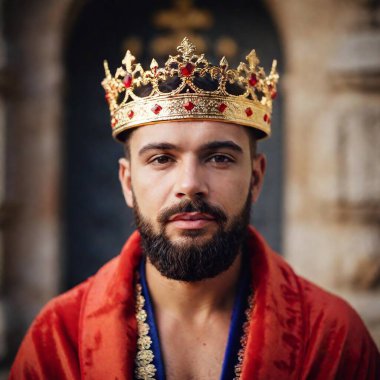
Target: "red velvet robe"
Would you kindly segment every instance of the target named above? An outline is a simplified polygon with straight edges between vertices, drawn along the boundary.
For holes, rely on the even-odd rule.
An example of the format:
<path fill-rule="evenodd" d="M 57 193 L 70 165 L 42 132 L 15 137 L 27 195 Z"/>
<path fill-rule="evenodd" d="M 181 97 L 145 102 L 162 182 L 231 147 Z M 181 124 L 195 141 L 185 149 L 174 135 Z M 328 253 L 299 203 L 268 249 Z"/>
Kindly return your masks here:
<path fill-rule="evenodd" d="M 380 358 L 379 353 L 359 317 L 347 303 L 296 275 L 286 262 L 270 249 L 258 233 L 251 229 L 250 234 L 251 269 L 253 286 L 255 290 L 255 301 L 243 366 L 242 380 L 316 379 L 320 380 L 337 379 L 380 379 Z M 28 379 L 33 380 L 41 379 L 58 380 L 65 379 L 120 380 L 133 379 L 134 363 L 137 336 L 136 327 L 133 279 L 141 254 L 139 233 L 135 232 L 127 242 L 119 256 L 108 263 L 94 276 L 77 287 L 54 299 L 43 309 L 30 328 L 19 350 L 12 369 L 10 380 Z"/>

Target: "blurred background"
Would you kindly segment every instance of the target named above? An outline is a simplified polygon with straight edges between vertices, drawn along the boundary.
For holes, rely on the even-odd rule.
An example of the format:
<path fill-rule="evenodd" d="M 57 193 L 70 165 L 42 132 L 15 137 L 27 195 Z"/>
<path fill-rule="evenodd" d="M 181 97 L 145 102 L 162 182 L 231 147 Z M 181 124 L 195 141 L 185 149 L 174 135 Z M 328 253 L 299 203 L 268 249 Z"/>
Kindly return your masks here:
<path fill-rule="evenodd" d="M 122 146 L 111 139 L 108 109 L 100 83 L 104 76 L 102 60 L 107 59 L 114 73 L 128 48 L 146 68 L 154 56 L 161 65 L 185 35 L 216 64 L 224 54 L 231 65 L 237 65 L 254 47 L 268 72 L 273 58 L 279 60 L 280 86 L 272 120 L 273 137 L 260 144 L 259 149 L 267 155 L 269 162 L 264 191 L 253 211 L 252 222 L 276 250 L 290 262 L 299 274 L 340 295 L 352 304 L 363 318 L 376 342 L 380 346 L 380 0 L 318 0 L 306 2 L 301 0 L 230 1 L 170 0 L 135 2 L 123 0 L 0 0 L 0 335 L 1 379 L 5 377 L 21 339 L 34 316 L 48 300 L 94 274 L 101 265 L 117 254 L 134 227 L 131 213 L 124 204 L 117 177 L 118 159 L 123 153 Z"/>

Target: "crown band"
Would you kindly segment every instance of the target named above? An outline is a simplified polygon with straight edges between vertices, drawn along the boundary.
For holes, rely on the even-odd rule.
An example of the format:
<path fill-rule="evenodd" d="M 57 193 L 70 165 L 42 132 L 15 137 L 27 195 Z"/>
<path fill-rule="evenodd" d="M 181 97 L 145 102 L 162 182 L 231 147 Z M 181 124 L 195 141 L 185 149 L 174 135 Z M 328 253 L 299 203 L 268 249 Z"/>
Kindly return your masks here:
<path fill-rule="evenodd" d="M 227 122 L 241 125 L 254 127 L 266 135 L 270 135 L 270 117 L 267 110 L 264 106 L 258 105 L 252 108 L 252 101 L 248 100 L 241 100 L 237 101 L 220 96 L 213 96 L 201 94 L 189 94 L 185 93 L 174 96 L 146 99 L 128 103 L 116 111 L 112 121 L 114 128 L 112 133 L 115 138 L 121 133 L 128 129 L 144 125 L 167 121 L 174 121 L 206 120 L 211 119 L 215 121 Z"/>
<path fill-rule="evenodd" d="M 251 127 L 258 131 L 258 138 L 269 136 L 271 132 L 270 128 L 272 107 L 272 101 L 276 95 L 276 85 L 279 77 L 276 70 L 276 60 L 268 77 L 262 68 L 258 66 L 259 60 L 253 50 L 247 57 L 248 63 L 241 63 L 236 70 L 230 69 L 227 61 L 223 56 L 219 66 L 211 66 L 203 55 L 194 55 L 195 47 L 185 38 L 177 49 L 181 53 L 176 56 L 169 56 L 164 68 L 159 68 L 157 62 L 153 59 L 149 71 L 144 71 L 140 64 L 133 64 L 134 58 L 128 50 L 123 62 L 124 66 L 118 68 L 114 77 L 110 73 L 107 62 L 105 62 L 106 77 L 102 83 L 105 90 L 111 114 L 112 135 L 115 139 L 123 141 L 123 133 L 129 129 L 145 125 L 169 121 L 212 120 L 236 124 Z M 216 88 L 211 91 L 200 88 L 197 84 L 197 79 L 206 77 L 217 83 Z M 168 92 L 163 92 L 160 87 L 173 77 L 177 77 L 180 81 Z M 232 94 L 228 89 L 229 84 L 237 84 L 241 90 L 239 94 Z M 147 86 L 150 94 L 142 97 L 138 95 L 138 89 Z"/>

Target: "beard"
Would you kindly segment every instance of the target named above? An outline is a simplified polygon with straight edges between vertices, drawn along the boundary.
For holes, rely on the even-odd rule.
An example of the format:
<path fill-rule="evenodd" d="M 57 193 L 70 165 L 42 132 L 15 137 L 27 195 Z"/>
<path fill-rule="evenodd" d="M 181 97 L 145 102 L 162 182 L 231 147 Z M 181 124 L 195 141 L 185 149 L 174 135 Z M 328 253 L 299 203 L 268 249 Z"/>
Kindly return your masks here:
<path fill-rule="evenodd" d="M 242 210 L 229 221 L 227 215 L 219 208 L 210 204 L 200 197 L 193 200 L 185 200 L 174 206 L 165 209 L 156 217 L 160 227 L 159 233 L 154 232 L 152 224 L 145 220 L 140 211 L 134 196 L 134 212 L 136 224 L 142 238 L 142 248 L 145 255 L 156 269 L 166 278 L 186 282 L 194 282 L 212 278 L 229 269 L 241 250 L 246 240 L 251 208 L 251 191 L 248 196 Z M 171 242 L 165 232 L 165 227 L 172 215 L 188 212 L 199 212 L 211 215 L 217 223 L 217 230 L 209 240 L 203 241 L 204 229 L 183 231 L 181 242 Z"/>

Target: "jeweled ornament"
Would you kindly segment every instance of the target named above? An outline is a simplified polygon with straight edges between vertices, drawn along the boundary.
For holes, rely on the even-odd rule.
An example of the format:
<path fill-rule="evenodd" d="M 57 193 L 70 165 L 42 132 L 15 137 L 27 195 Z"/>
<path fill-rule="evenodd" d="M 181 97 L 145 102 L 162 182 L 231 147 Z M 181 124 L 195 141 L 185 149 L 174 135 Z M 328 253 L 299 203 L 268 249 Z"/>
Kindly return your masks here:
<path fill-rule="evenodd" d="M 187 65 L 182 66 L 181 69 L 181 74 L 186 77 L 190 76 L 193 72 L 195 67 L 194 66 L 192 63 L 189 62 L 185 64 Z"/>
<path fill-rule="evenodd" d="M 132 75 L 130 74 L 126 74 L 123 80 L 123 81 L 125 88 L 130 88 L 132 84 Z"/>
<path fill-rule="evenodd" d="M 189 111 L 191 111 L 195 106 L 190 100 L 188 103 L 187 101 L 184 105 L 184 108 Z"/>
<path fill-rule="evenodd" d="M 156 114 L 157 115 L 159 114 L 162 109 L 162 107 L 160 105 L 156 104 L 155 104 L 152 109 L 152 112 Z"/>
<path fill-rule="evenodd" d="M 253 114 L 253 112 L 251 108 L 249 107 L 245 109 L 245 112 L 248 117 L 252 116 Z"/>
<path fill-rule="evenodd" d="M 251 74 L 250 78 L 249 79 L 249 83 L 253 88 L 258 82 L 257 78 L 255 74 Z"/>
<path fill-rule="evenodd" d="M 218 110 L 222 113 L 226 110 L 227 106 L 226 104 L 222 103 L 218 106 Z"/>

